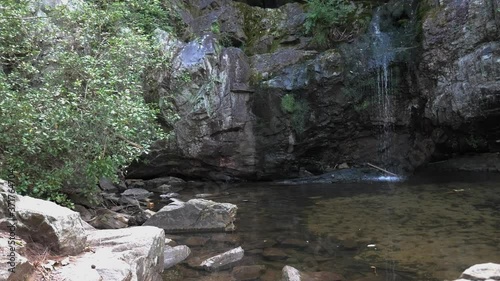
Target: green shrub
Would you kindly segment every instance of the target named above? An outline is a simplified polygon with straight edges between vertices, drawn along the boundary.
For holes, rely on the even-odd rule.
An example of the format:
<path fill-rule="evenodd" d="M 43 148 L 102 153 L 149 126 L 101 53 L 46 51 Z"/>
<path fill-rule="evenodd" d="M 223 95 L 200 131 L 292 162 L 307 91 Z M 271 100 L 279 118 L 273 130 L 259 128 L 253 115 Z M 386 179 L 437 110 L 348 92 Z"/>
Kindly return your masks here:
<path fill-rule="evenodd" d="M 306 0 L 307 4 L 307 11 L 305 25 L 306 34 L 313 34 L 313 41 L 321 47 L 328 47 L 333 42 L 337 42 L 349 40 L 368 24 L 367 12 L 362 5 L 346 0 Z"/>
<path fill-rule="evenodd" d="M 70 11 L 64 8 L 58 8 L 46 17 L 35 17 L 29 7 L 29 1 L 4 0 L 0 8 L 0 97 L 0 178 L 5 178 L 10 174 L 14 175 L 14 183 L 18 192 L 72 206 L 61 188 L 75 189 L 89 195 L 95 193 L 96 183 L 101 176 L 116 178 L 117 170 L 145 152 L 155 139 L 162 138 L 164 134 L 154 121 L 159 111 L 156 106 L 146 104 L 142 95 L 145 70 L 157 67 L 165 58 L 158 57 L 159 51 L 145 32 L 145 26 L 123 25 L 129 12 L 125 6 L 111 10 L 100 9 L 94 3 L 84 2 L 79 11 Z"/>

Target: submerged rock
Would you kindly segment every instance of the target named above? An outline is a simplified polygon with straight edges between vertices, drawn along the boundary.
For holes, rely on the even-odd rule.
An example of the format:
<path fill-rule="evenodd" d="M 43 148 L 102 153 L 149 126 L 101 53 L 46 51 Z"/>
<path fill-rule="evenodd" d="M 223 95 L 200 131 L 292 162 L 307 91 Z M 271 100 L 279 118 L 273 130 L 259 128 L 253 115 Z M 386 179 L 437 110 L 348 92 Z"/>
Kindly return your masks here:
<path fill-rule="evenodd" d="M 229 203 L 218 203 L 213 201 L 201 199 L 192 199 L 187 202 L 177 201 L 162 208 L 154 215 L 146 221 L 144 225 L 150 225 L 162 228 L 168 233 L 175 232 L 196 232 L 219 231 L 232 231 L 235 227 L 233 223 L 236 216 L 237 206 Z"/>
<path fill-rule="evenodd" d="M 252 280 L 258 280 L 258 278 L 264 274 L 266 270 L 266 266 L 262 265 L 253 265 L 249 266 L 240 266 L 234 267 L 232 271 L 232 275 L 235 279 L 239 281 Z"/>

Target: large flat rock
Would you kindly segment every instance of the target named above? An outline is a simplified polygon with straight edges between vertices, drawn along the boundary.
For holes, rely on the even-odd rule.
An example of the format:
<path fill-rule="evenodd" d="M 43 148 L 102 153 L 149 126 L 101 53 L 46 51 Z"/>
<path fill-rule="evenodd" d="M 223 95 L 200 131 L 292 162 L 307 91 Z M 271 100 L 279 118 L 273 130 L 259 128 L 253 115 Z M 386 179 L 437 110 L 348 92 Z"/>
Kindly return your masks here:
<path fill-rule="evenodd" d="M 177 201 L 164 207 L 144 223 L 144 225 L 156 226 L 164 229 L 166 233 L 183 232 L 199 232 L 222 231 L 231 231 L 235 228 L 233 224 L 237 210 L 237 206 L 229 203 L 218 203 L 210 200 L 198 199 L 193 199 L 186 202 Z"/>
<path fill-rule="evenodd" d="M 91 251 L 86 252 L 76 257 L 71 257 L 70 264 L 57 270 L 53 274 L 54 280 L 78 281 L 82 280 L 89 281 L 107 280 L 120 281 L 162 281 L 161 274 L 163 270 L 165 239 L 165 235 L 163 230 L 159 228 L 150 226 L 142 226 L 122 229 L 104 230 L 98 230 L 91 233 L 88 239 Z"/>

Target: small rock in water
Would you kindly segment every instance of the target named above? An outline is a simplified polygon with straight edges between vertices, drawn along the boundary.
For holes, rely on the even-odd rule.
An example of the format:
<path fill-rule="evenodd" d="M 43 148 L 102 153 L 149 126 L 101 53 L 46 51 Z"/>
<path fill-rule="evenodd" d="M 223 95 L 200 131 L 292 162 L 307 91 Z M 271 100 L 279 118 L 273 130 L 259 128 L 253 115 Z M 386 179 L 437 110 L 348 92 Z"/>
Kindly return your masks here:
<path fill-rule="evenodd" d="M 191 253 L 191 251 L 188 247 L 184 245 L 180 245 L 180 246 L 166 248 L 164 252 L 164 269 L 167 269 L 181 262 L 187 258 Z"/>
<path fill-rule="evenodd" d="M 228 251 L 221 254 L 210 258 L 204 261 L 200 264 L 204 269 L 211 272 L 216 271 L 227 268 L 233 265 L 242 259 L 244 255 L 244 250 L 240 247 Z"/>

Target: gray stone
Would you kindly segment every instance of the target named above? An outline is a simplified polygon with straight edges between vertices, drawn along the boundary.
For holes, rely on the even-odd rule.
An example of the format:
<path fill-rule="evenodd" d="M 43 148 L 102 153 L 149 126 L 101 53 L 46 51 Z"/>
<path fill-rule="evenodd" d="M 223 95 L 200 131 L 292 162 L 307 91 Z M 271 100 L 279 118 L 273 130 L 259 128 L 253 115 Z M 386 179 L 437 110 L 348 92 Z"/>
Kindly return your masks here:
<path fill-rule="evenodd" d="M 42 244 L 48 247 L 53 251 L 60 254 L 68 254 L 72 255 L 80 253 L 85 247 L 87 239 L 83 221 L 78 213 L 66 208 L 51 202 L 33 198 L 28 196 L 16 196 L 17 200 L 14 214 L 17 220 L 17 235 L 34 241 Z M 0 213 L 5 214 L 10 214 L 9 209 L 9 197 L 4 193 L 0 193 Z M 4 216 L 0 221 L 1 229 L 7 229 L 8 221 L 10 217 Z"/>
<path fill-rule="evenodd" d="M 148 191 L 144 189 L 138 188 L 132 188 L 124 191 L 121 195 L 139 200 L 142 200 L 147 198 L 153 195 L 153 193 Z"/>
<path fill-rule="evenodd" d="M 164 231 L 155 227 L 132 227 L 118 230 L 100 230 L 90 233 L 88 241 L 90 247 L 95 251 L 91 252 L 86 252 L 73 259 L 69 265 L 58 269 L 52 273 L 54 280 L 61 280 L 59 278 L 69 281 L 82 281 L 105 280 L 128 281 L 162 281 L 161 273 L 163 270 L 165 238 Z"/>
<path fill-rule="evenodd" d="M 85 207 L 81 205 L 75 205 L 74 208 L 75 211 L 79 213 L 81 218 L 85 221 L 87 221 L 91 220 L 93 216 L 91 212 Z"/>
<path fill-rule="evenodd" d="M 167 233 L 176 232 L 195 232 L 218 231 L 229 231 L 234 230 L 234 221 L 237 209 L 237 206 L 229 203 L 218 203 L 213 201 L 201 199 L 192 199 L 187 202 L 177 201 L 162 208 L 154 215 L 146 221 L 144 225 L 153 225 L 164 229 Z"/>
<path fill-rule="evenodd" d="M 96 210 L 95 217 L 88 221 L 89 224 L 98 229 L 116 229 L 128 227 L 131 216 L 130 215 L 118 213 L 104 208 Z"/>
<path fill-rule="evenodd" d="M 118 191 L 118 189 L 115 185 L 110 179 L 106 178 L 101 178 L 99 181 L 99 185 L 102 190 L 106 192 L 113 193 L 114 193 Z"/>
<path fill-rule="evenodd" d="M 183 185 L 187 182 L 180 178 L 169 176 L 171 177 L 162 177 L 149 180 L 145 182 L 146 186 L 148 189 L 152 188 L 156 188 L 161 186 L 164 185 L 176 186 L 177 185 Z"/>
<path fill-rule="evenodd" d="M 164 269 L 167 269 L 185 260 L 191 253 L 191 251 L 189 247 L 185 245 L 178 245 L 180 246 L 170 247 L 166 247 L 166 248 L 164 252 Z"/>
<path fill-rule="evenodd" d="M 200 265 L 206 270 L 212 272 L 224 269 L 230 267 L 242 259 L 244 255 L 244 250 L 240 247 L 233 249 L 218 255 L 210 258 L 204 261 Z"/>

